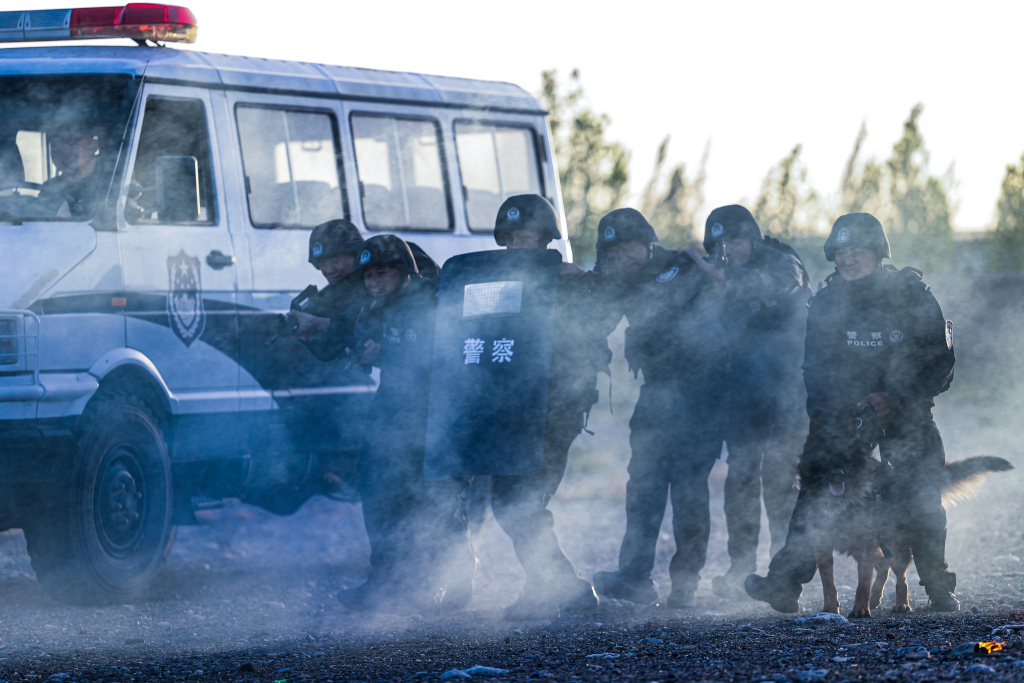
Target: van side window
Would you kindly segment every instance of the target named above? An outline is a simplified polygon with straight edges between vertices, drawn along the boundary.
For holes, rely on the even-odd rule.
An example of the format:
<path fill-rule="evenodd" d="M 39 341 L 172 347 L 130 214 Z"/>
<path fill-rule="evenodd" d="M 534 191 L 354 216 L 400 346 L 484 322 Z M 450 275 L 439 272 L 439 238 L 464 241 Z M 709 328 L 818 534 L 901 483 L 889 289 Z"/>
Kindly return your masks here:
<path fill-rule="evenodd" d="M 376 230 L 399 229 L 444 230 L 453 227 L 438 126 L 435 121 L 368 115 L 353 115 L 351 119 L 364 219 L 367 227 Z"/>
<path fill-rule="evenodd" d="M 126 220 L 134 224 L 213 224 L 215 219 L 212 167 L 205 105 L 200 100 L 157 97 L 150 97 L 146 103 L 135 162 L 125 210 Z"/>
<path fill-rule="evenodd" d="M 506 198 L 519 194 L 542 194 L 540 175 L 534 134 L 530 128 L 470 122 L 455 122 L 455 136 L 469 227 L 473 230 L 492 230 L 497 210 Z"/>
<path fill-rule="evenodd" d="M 329 220 L 346 217 L 340 172 L 335 120 L 329 113 L 288 110 L 239 104 L 236 113 L 251 221 L 254 226 L 267 228 L 286 227 L 306 228 L 313 227 Z"/>

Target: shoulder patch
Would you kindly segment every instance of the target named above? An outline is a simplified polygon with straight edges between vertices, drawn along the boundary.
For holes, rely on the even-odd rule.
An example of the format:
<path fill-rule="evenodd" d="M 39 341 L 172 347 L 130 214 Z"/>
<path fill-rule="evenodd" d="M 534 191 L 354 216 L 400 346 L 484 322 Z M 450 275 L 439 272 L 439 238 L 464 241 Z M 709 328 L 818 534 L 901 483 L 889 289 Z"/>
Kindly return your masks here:
<path fill-rule="evenodd" d="M 667 282 L 671 280 L 676 276 L 679 271 L 679 268 L 675 266 L 663 272 L 656 277 L 657 282 Z"/>

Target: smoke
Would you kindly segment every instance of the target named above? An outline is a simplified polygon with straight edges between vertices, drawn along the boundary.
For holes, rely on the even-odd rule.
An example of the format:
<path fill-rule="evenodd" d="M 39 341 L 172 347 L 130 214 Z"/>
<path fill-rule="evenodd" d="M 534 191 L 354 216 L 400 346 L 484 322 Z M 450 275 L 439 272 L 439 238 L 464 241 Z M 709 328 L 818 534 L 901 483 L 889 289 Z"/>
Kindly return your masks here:
<path fill-rule="evenodd" d="M 291 641 L 341 639 L 354 632 L 391 633 L 417 623 L 409 618 L 350 614 L 337 603 L 337 592 L 361 584 L 369 569 L 369 549 L 358 504 L 313 497 L 291 516 L 276 516 L 238 501 L 200 514 L 203 525 L 180 527 L 175 545 L 146 595 L 134 605 L 96 608 L 71 607 L 53 602 L 34 580 L 21 531 L 0 532 L 0 671 L 16 660 L 44 664 L 49 654 L 116 652 L 126 656 L 148 650 L 182 653 L 229 649 L 246 651 L 267 650 Z M 1018 601 L 1006 578 L 1021 575 L 1024 540 L 1018 476 L 1023 464 L 1019 416 L 1024 400 L 1021 378 L 1024 330 L 1024 277 L 935 272 L 924 275 L 948 317 L 955 322 L 956 377 L 949 391 L 937 397 L 935 415 L 949 460 L 985 453 L 1007 458 L 1018 470 L 994 474 L 978 488 L 977 496 L 948 511 L 947 563 L 959 577 L 958 595 L 969 605 L 990 606 Z M 625 525 L 624 498 L 629 450 L 629 420 L 643 380 L 631 377 L 622 358 L 623 323 L 610 338 L 614 356 L 610 377 L 599 375 L 600 399 L 590 413 L 588 429 L 574 440 L 565 477 L 549 506 L 562 548 L 583 577 L 614 568 Z M 496 617 L 523 589 L 525 576 L 507 534 L 490 518 L 472 539 L 480 562 L 474 598 L 458 624 Z M 712 523 L 708 557 L 697 596 L 700 611 L 749 613 L 761 607 L 749 602 L 725 602 L 711 595 L 710 580 L 728 568 L 722 494 L 726 465 L 719 461 L 710 476 Z M 654 581 L 663 598 L 669 592 L 668 561 L 675 549 L 668 512 L 659 539 Z M 843 605 L 851 605 L 856 578 L 853 560 L 837 556 L 836 573 Z M 767 522 L 763 515 L 757 567 L 764 574 L 769 558 Z M 817 578 L 805 587 L 803 607 L 819 608 L 821 597 Z M 927 600 L 913 567 L 910 572 L 911 603 L 921 607 Z M 891 599 L 891 586 L 882 610 Z"/>

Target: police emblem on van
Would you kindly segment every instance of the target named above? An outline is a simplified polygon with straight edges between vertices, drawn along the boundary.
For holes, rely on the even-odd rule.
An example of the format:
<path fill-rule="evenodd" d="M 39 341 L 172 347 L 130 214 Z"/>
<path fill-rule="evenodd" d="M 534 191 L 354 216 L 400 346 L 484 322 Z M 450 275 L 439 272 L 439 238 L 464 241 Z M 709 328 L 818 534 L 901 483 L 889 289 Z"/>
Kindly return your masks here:
<path fill-rule="evenodd" d="M 902 341 L 904 337 L 903 331 L 897 329 L 891 331 L 889 337 L 890 341 L 894 343 L 898 343 Z"/>
<path fill-rule="evenodd" d="M 206 316 L 202 296 L 200 262 L 198 258 L 190 256 L 182 250 L 178 255 L 168 258 L 169 291 L 167 297 L 167 307 L 169 326 L 184 344 L 188 347 L 201 336 L 205 328 Z"/>

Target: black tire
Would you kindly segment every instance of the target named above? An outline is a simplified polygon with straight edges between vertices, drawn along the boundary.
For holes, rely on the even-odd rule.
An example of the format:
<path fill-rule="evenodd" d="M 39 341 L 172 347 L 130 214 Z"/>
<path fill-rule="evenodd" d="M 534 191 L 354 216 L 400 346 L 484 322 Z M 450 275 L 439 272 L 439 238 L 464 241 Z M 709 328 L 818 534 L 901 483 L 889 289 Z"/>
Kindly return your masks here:
<path fill-rule="evenodd" d="M 144 402 L 133 396 L 101 389 L 87 407 L 76 459 L 65 489 L 55 493 L 60 503 L 24 529 L 33 569 L 44 588 L 58 600 L 75 604 L 120 604 L 139 598 L 169 551 L 175 533 L 171 523 L 171 479 L 167 447 L 157 419 Z"/>

